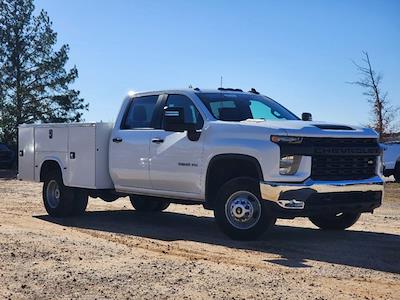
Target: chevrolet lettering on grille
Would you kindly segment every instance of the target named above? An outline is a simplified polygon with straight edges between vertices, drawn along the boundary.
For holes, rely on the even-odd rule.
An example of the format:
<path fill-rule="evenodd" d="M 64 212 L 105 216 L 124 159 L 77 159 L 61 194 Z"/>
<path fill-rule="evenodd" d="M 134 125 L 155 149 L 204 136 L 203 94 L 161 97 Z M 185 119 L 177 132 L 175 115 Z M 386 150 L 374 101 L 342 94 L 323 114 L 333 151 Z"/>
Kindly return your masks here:
<path fill-rule="evenodd" d="M 317 155 L 379 155 L 380 151 L 379 148 L 371 147 L 315 147 L 314 150 L 314 154 Z"/>

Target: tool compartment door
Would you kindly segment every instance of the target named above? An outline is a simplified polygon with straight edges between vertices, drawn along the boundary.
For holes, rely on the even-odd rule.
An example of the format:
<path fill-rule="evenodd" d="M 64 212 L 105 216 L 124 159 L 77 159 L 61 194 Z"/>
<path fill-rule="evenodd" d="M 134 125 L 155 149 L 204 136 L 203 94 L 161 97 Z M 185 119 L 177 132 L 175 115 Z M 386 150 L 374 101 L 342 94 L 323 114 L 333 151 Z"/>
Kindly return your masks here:
<path fill-rule="evenodd" d="M 95 126 L 91 125 L 87 126 L 70 126 L 69 129 L 68 156 L 68 170 L 67 181 L 69 186 L 87 188 L 96 188 L 95 183 L 95 167 L 95 157 L 96 145 Z"/>
<path fill-rule="evenodd" d="M 47 126 L 39 126 L 35 127 L 35 151 L 40 152 L 66 152 L 68 145 L 68 127 L 62 124 L 56 126 L 52 124 Z"/>
<path fill-rule="evenodd" d="M 33 126 L 25 127 L 20 126 L 18 132 L 18 143 L 19 147 L 17 155 L 18 155 L 18 179 L 23 180 L 30 181 L 34 181 L 35 177 L 35 161 L 34 132 L 35 128 Z"/>

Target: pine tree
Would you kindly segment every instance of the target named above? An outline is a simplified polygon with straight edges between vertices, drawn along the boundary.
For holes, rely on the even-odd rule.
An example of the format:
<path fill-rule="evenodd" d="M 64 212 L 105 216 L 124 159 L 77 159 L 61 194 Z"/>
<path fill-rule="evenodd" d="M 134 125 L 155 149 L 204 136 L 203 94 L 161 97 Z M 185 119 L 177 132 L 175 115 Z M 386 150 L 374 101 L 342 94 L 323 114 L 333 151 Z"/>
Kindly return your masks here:
<path fill-rule="evenodd" d="M 57 33 L 52 30 L 52 23 L 44 9 L 34 17 L 34 7 L 33 0 L 0 0 L 0 140 L 10 143 L 17 143 L 17 129 L 19 124 L 39 122 L 77 122 L 81 121 L 83 111 L 88 110 L 88 106 L 79 95 L 79 91 L 69 87 L 79 75 L 76 66 L 71 69 L 67 70 L 65 66 L 69 58 L 68 56 L 69 46 L 63 45 L 56 51 Z"/>

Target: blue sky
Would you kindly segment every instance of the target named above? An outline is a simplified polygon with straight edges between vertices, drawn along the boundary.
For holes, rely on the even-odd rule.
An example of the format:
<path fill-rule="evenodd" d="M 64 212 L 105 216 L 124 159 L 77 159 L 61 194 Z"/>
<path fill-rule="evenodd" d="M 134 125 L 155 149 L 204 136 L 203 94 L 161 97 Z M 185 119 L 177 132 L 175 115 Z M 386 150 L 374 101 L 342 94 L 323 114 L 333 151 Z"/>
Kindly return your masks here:
<path fill-rule="evenodd" d="M 393 104 L 400 105 L 400 1 L 349 1 L 345 0 L 331 1 L 131 1 L 70 0 L 66 1 L 36 0 L 36 8 L 47 10 L 58 34 L 58 42 L 70 44 L 70 65 L 77 64 L 79 77 L 75 84 L 86 101 L 90 103 L 90 111 L 84 114 L 86 121 L 114 121 L 122 100 L 129 90 L 143 91 L 156 89 L 185 88 L 190 84 L 202 88 L 215 88 L 219 86 L 220 76 L 224 77 L 224 86 L 247 89 L 253 87 L 280 102 L 298 115 L 305 111 L 312 112 L 315 120 L 335 121 L 353 124 L 366 124 L 369 119 L 369 109 L 361 88 L 345 83 L 357 79 L 358 75 L 350 60 L 361 60 L 362 49 L 368 51 L 374 67 L 384 75 L 383 89 L 387 90 Z"/>

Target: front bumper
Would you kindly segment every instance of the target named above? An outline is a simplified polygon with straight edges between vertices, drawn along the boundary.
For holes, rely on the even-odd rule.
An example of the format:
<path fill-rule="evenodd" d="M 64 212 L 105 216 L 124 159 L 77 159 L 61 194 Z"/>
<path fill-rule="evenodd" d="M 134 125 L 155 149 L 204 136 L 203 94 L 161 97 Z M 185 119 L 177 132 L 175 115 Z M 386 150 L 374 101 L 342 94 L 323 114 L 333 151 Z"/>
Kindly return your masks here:
<path fill-rule="evenodd" d="M 356 212 L 370 212 L 374 209 L 380 206 L 383 197 L 384 183 L 381 177 L 376 176 L 370 179 L 362 180 L 330 181 L 314 181 L 309 179 L 302 183 L 288 183 L 266 182 L 260 182 L 261 197 L 270 203 L 278 216 L 291 218 L 298 216 L 310 216 L 325 213 Z"/>

